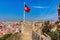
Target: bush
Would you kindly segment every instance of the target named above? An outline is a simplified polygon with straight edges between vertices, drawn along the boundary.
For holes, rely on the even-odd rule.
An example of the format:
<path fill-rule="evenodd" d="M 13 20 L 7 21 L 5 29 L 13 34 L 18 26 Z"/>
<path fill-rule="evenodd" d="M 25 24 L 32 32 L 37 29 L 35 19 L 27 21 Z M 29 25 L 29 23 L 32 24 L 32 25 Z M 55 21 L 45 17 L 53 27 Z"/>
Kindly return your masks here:
<path fill-rule="evenodd" d="M 0 40 L 5 40 L 11 36 L 13 34 L 8 34 L 4 35 L 1 39 L 0 37 Z"/>
<path fill-rule="evenodd" d="M 58 40 L 58 32 L 49 32 L 48 35 L 50 36 L 52 40 Z"/>
<path fill-rule="evenodd" d="M 47 33 L 50 32 L 50 27 L 45 27 L 42 29 L 43 33 L 49 34 Z"/>
<path fill-rule="evenodd" d="M 47 33 L 50 32 L 51 28 L 51 24 L 50 26 L 49 21 L 46 21 L 43 26 L 43 30 L 42 28 L 43 33 L 49 34 Z"/>

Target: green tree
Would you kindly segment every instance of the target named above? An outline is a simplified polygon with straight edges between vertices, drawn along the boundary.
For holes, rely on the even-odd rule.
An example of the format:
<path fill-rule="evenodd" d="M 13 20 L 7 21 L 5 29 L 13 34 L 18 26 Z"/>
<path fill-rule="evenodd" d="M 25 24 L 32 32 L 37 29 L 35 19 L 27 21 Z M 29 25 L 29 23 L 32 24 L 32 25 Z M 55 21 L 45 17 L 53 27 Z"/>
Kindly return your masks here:
<path fill-rule="evenodd" d="M 53 40 L 58 40 L 59 36 L 58 38 L 58 32 L 57 31 L 55 32 L 49 32 L 48 34 L 51 38 Z"/>
<path fill-rule="evenodd" d="M 43 30 L 43 32 L 48 34 L 49 31 L 50 33 L 51 27 L 51 26 L 49 22 L 50 21 L 46 21 L 43 26 L 42 32 Z"/>
<path fill-rule="evenodd" d="M 11 36 L 13 34 L 8 34 L 4 35 L 1 39 L 0 37 L 0 40 L 5 40 Z"/>

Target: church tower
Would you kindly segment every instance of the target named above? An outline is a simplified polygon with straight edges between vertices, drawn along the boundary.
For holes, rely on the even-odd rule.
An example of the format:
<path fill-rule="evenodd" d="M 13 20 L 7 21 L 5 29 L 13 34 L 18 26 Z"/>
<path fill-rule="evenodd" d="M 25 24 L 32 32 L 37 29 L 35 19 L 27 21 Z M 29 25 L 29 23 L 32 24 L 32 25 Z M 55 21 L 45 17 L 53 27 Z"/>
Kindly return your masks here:
<path fill-rule="evenodd" d="M 58 20 L 60 23 L 60 4 L 59 2 L 58 13 Z"/>

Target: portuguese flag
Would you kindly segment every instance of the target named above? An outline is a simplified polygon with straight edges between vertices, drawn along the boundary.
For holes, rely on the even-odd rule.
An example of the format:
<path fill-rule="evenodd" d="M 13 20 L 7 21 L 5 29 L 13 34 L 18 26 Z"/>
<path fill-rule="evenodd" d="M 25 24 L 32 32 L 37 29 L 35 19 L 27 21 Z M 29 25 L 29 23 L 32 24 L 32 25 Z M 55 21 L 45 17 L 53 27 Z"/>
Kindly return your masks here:
<path fill-rule="evenodd" d="M 30 8 L 25 4 L 25 12 L 30 12 Z"/>

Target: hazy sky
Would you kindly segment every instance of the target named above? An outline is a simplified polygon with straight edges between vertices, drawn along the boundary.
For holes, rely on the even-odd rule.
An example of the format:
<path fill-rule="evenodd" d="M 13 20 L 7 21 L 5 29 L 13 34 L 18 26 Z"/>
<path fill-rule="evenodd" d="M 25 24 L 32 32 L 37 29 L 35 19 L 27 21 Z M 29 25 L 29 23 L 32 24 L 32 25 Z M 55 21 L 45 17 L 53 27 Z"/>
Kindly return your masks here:
<path fill-rule="evenodd" d="M 31 10 L 29 11 L 31 12 L 27 13 L 25 11 L 26 16 L 26 20 L 34 21 L 35 20 L 57 20 L 58 18 L 58 6 L 59 0 L 0 0 L 0 20 L 7 20 L 14 21 L 23 20 L 24 8 L 24 1 L 28 7 L 29 6 Z"/>

